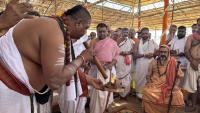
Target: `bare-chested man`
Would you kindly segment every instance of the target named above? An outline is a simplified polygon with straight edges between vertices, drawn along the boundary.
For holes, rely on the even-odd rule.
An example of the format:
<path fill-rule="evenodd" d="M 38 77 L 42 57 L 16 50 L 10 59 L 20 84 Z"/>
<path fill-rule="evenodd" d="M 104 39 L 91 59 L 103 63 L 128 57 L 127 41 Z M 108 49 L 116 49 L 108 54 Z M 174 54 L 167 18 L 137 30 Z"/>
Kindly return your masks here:
<path fill-rule="evenodd" d="M 197 90 L 197 81 L 200 75 L 200 18 L 198 19 L 197 20 L 197 25 L 198 27 L 196 32 L 189 36 L 186 42 L 185 49 L 185 53 L 186 57 L 189 61 L 189 64 L 187 68 L 186 81 L 185 79 L 184 90 L 185 88 L 188 92 L 193 93 L 193 96 L 191 96 L 193 101 L 193 105 L 195 104 L 196 98 L 195 94 Z"/>
<path fill-rule="evenodd" d="M 82 54 L 72 61 L 70 63 L 70 39 L 78 39 L 85 34 L 90 25 L 91 21 L 91 17 L 88 11 L 82 6 L 78 5 L 68 10 L 59 18 L 48 18 L 46 17 L 34 19 L 25 19 L 20 22 L 10 29 L 5 35 L 0 38 L 0 64 L 1 71 L 0 82 L 0 108 L 2 113 L 33 113 L 37 111 L 36 103 L 34 98 L 30 99 L 30 95 L 34 94 L 36 91 L 39 95 L 45 93 L 48 89 L 43 92 L 39 92 L 46 84 L 49 88 L 53 90 L 58 89 L 71 79 L 72 76 L 76 73 L 78 68 L 87 61 L 93 59 L 92 50 L 85 50 Z M 99 81 L 86 76 L 86 80 L 87 80 L 89 84 L 93 84 L 97 88 L 99 85 Z M 7 73 L 2 70 L 7 70 Z M 66 30 L 66 33 L 64 29 L 64 25 Z"/>

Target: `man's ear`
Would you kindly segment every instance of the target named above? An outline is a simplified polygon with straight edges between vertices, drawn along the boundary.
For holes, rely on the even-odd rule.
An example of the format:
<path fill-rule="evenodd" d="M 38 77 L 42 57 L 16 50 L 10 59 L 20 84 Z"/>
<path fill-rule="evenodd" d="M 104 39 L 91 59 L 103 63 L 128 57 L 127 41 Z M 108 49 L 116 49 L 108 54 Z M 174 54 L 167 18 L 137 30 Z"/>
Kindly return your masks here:
<path fill-rule="evenodd" d="M 65 16 L 64 13 L 61 17 L 66 27 L 67 25 L 68 27 L 69 22 L 74 22 L 70 20 L 72 19 L 68 16 Z"/>
<path fill-rule="evenodd" d="M 64 21 L 69 19 L 68 18 L 68 17 L 63 14 L 62 15 L 61 17 Z"/>

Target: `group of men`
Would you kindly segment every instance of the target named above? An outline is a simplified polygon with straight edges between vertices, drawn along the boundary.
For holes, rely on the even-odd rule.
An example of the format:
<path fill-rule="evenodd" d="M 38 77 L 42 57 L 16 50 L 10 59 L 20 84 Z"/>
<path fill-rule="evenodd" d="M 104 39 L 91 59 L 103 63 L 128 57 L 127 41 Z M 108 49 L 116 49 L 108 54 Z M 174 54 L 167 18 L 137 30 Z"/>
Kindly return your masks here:
<path fill-rule="evenodd" d="M 29 14 L 24 12 L 31 12 L 31 6 L 26 3 L 18 3 L 18 0 L 12 0 L 7 6 L 5 11 L 0 16 L 0 31 L 4 31 L 0 41 L 1 44 L 0 49 L 1 54 L 0 57 L 0 80 L 0 108 L 2 113 L 24 113 L 51 112 L 51 99 L 52 91 L 57 90 L 59 97 L 58 101 L 61 113 L 83 113 L 87 95 L 91 96 L 90 107 L 90 113 L 103 113 L 113 101 L 113 94 L 109 91 L 105 91 L 105 85 L 110 83 L 113 77 L 117 79 L 116 86 L 125 90 L 119 94 L 121 98 L 126 99 L 130 91 L 130 84 L 134 77 L 136 84 L 137 97 L 143 100 L 144 113 L 159 113 L 168 111 L 175 112 L 176 108 L 184 105 L 184 97 L 180 87 L 190 92 L 186 99 L 186 103 L 194 102 L 196 96 L 191 96 L 196 94 L 198 85 L 198 81 L 200 73 L 199 57 L 200 45 L 200 19 L 197 20 L 197 24 L 193 26 L 193 34 L 186 38 L 186 27 L 182 26 L 178 27 L 178 32 L 176 37 L 176 26 L 172 24 L 167 40 L 167 44 L 158 46 L 152 39 L 147 27 L 142 28 L 138 34 L 138 38 L 135 38 L 135 30 L 126 28 L 119 28 L 114 31 L 110 30 L 109 26 L 103 23 L 99 23 L 96 28 L 97 32 L 97 38 L 95 38 L 95 32 L 91 33 L 91 38 L 89 42 L 89 48 L 85 47 L 82 43 L 88 40 L 84 35 L 91 24 L 91 18 L 90 14 L 85 7 L 78 5 L 66 11 L 59 17 L 24 18 Z M 105 72 L 108 78 L 105 78 L 103 73 L 99 69 L 101 66 Z M 92 87 L 88 92 L 88 83 Z M 99 67 L 96 59 L 100 62 Z M 135 72 L 133 77 L 131 72 Z"/>

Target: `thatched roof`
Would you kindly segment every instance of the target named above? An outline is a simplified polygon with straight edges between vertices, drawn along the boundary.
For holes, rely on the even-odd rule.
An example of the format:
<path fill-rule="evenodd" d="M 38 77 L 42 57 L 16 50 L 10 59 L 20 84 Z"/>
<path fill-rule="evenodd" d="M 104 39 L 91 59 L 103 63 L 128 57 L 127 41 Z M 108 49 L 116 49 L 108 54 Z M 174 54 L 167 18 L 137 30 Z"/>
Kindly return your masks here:
<path fill-rule="evenodd" d="M 33 0 L 28 1 L 33 5 L 35 10 L 39 11 L 42 15 L 51 15 L 60 14 L 65 10 L 77 4 L 83 4 L 87 1 L 87 6 L 92 16 L 92 22 L 91 29 L 95 28 L 96 25 L 100 22 L 105 22 L 111 26 L 112 28 L 123 27 L 133 27 L 137 29 L 138 19 L 139 15 L 138 14 L 138 4 L 139 0 Z M 197 18 L 200 17 L 200 0 L 168 0 L 170 1 L 170 5 L 168 9 L 169 13 L 169 24 L 173 23 L 177 25 L 181 25 L 190 26 L 194 23 L 195 23 Z M 141 25 L 144 26 L 150 27 L 152 29 L 161 29 L 162 25 L 162 20 L 164 13 L 163 8 L 163 4 L 164 6 L 163 0 L 141 0 L 141 5 L 140 3 L 141 9 Z M 0 3 L 0 10 L 2 10 L 5 6 L 5 2 L 1 0 Z M 173 13 L 173 21 L 172 18 L 172 11 Z"/>

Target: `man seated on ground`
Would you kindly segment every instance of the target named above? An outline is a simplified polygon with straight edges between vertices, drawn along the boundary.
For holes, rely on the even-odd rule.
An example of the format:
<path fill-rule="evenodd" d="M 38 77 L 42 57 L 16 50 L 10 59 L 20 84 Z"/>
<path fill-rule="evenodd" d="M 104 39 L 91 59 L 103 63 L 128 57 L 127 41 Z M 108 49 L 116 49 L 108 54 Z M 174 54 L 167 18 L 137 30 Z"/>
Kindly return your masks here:
<path fill-rule="evenodd" d="M 169 48 L 165 45 L 161 45 L 159 49 L 159 57 L 156 59 L 152 60 L 149 66 L 147 77 L 147 83 L 143 91 L 143 101 L 144 109 L 145 113 L 166 113 L 168 109 L 167 110 L 168 106 L 167 105 L 171 102 L 172 107 L 173 106 L 170 113 L 175 113 L 177 107 L 180 107 L 184 105 L 183 95 L 181 91 L 178 86 L 178 84 L 180 77 L 183 77 L 183 73 L 179 67 L 177 70 L 177 63 L 175 59 L 176 58 L 170 57 L 170 52 Z M 170 93 L 172 89 L 175 80 L 175 83 L 176 81 L 173 91 L 173 96 L 172 101 L 169 101 L 171 97 L 169 96 L 171 95 Z"/>

